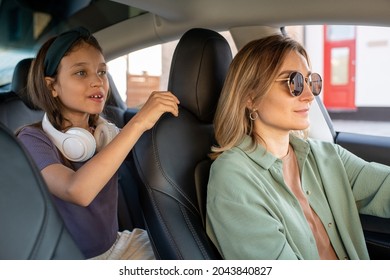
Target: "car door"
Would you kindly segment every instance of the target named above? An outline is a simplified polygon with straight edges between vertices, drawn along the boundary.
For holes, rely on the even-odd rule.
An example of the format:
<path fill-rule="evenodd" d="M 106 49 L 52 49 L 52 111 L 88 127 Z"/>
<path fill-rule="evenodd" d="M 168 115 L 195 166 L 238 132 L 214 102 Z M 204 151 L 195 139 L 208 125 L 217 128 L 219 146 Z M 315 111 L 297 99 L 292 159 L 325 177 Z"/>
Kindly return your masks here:
<path fill-rule="evenodd" d="M 390 137 L 382 136 L 365 135 L 356 133 L 340 132 L 336 132 L 336 137 L 335 142 L 351 152 L 369 162 L 376 162 L 388 165 L 390 165 Z M 371 259 L 390 259 L 390 218 L 382 218 L 366 215 L 361 215 L 361 220 L 367 245 Z"/>

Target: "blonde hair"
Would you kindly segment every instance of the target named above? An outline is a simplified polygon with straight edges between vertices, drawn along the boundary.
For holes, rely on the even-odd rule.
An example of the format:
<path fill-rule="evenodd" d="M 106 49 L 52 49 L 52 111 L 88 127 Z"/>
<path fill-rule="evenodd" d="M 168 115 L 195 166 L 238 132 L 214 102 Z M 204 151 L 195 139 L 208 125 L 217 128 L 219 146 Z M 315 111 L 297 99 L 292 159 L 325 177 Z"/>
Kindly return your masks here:
<path fill-rule="evenodd" d="M 250 148 L 254 148 L 261 137 L 252 131 L 252 122 L 249 116 L 251 112 L 247 102 L 251 102 L 251 107 L 255 108 L 260 101 L 269 91 L 280 70 L 283 62 L 287 54 L 292 51 L 297 52 L 304 56 L 310 65 L 309 57 L 303 46 L 291 38 L 283 35 L 272 35 L 267 37 L 249 42 L 237 54 L 231 63 L 219 101 L 214 119 L 215 131 L 215 138 L 218 145 L 212 147 L 212 154 L 209 156 L 214 159 L 223 152 L 235 146 L 241 142 L 247 134 L 253 139 Z"/>

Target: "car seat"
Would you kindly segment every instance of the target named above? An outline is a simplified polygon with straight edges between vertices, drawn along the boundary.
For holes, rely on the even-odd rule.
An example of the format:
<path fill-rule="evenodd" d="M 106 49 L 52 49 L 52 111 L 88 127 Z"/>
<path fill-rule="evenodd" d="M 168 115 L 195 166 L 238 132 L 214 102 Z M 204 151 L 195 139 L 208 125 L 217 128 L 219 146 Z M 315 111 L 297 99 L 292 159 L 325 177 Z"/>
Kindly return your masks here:
<path fill-rule="evenodd" d="M 15 67 L 10 89 L 10 91 L 1 95 L 0 108 L 0 120 L 3 124 L 14 132 L 20 128 L 20 127 L 40 121 L 43 117 L 43 112 L 31 102 L 26 93 L 27 79 L 30 66 L 33 60 L 32 58 L 27 58 L 20 61 Z"/>
<path fill-rule="evenodd" d="M 206 234 L 204 226 L 205 198 L 208 178 L 209 164 L 208 154 L 214 142 L 213 120 L 216 107 L 232 56 L 229 44 L 219 33 L 206 29 L 197 28 L 187 31 L 181 38 L 174 52 L 167 89 L 177 96 L 180 101 L 179 116 L 175 117 L 170 114 L 164 114 L 153 128 L 144 133 L 136 144 L 133 150 L 134 164 L 139 174 L 140 186 L 140 202 L 144 214 L 146 227 L 149 232 L 151 241 L 158 259 L 221 259 L 220 255 Z"/>
<path fill-rule="evenodd" d="M 0 154 L 0 176 L 1 180 L 0 189 L 0 222 L 1 226 L 0 237 L 0 259 L 5 260 L 19 260 L 36 259 L 40 260 L 57 259 L 84 259 L 84 257 L 72 239 L 54 206 L 43 179 L 39 171 L 35 166 L 32 160 L 10 130 L 0 123 L 0 146 L 2 151 Z"/>

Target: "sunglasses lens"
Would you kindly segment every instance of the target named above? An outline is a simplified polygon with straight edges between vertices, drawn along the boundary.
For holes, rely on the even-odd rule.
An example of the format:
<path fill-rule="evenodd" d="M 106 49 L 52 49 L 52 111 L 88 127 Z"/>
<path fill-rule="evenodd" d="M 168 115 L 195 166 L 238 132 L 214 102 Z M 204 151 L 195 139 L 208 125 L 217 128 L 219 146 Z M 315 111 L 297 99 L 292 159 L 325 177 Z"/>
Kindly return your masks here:
<path fill-rule="evenodd" d="M 305 81 L 303 76 L 301 73 L 297 72 L 292 72 L 290 75 L 289 85 L 291 93 L 294 96 L 298 96 L 302 93 L 304 86 Z"/>
<path fill-rule="evenodd" d="M 310 77 L 310 84 L 311 90 L 314 96 L 315 94 L 316 96 L 320 94 L 322 87 L 322 79 L 320 75 L 316 73 L 312 73 Z"/>

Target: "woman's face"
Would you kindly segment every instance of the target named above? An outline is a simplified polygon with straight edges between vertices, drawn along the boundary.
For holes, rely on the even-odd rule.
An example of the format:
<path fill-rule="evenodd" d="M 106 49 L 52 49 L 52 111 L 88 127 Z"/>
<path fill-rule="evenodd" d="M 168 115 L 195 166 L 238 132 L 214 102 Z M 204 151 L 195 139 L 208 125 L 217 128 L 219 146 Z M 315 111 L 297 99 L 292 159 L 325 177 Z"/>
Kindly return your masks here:
<path fill-rule="evenodd" d="M 84 43 L 77 47 L 67 55 L 63 57 L 58 68 L 57 82 L 53 86 L 52 94 L 55 98 L 59 98 L 64 106 L 63 115 L 72 121 L 76 125 L 83 120 L 87 119 L 89 114 L 98 114 L 102 112 L 107 97 L 109 85 L 107 75 L 107 66 L 104 58 L 100 51 L 87 44 Z"/>
<path fill-rule="evenodd" d="M 303 92 L 299 97 L 293 97 L 290 93 L 287 81 L 275 81 L 267 95 L 265 95 L 256 108 L 259 116 L 254 123 L 254 128 L 260 136 L 266 136 L 265 133 L 275 133 L 283 135 L 288 134 L 290 130 L 303 130 L 309 127 L 309 110 L 314 97 L 308 85 L 305 83 Z M 288 78 L 290 72 L 295 71 L 302 73 L 305 78 L 311 73 L 306 59 L 300 54 L 294 51 L 290 51 L 287 55 L 276 79 Z"/>

